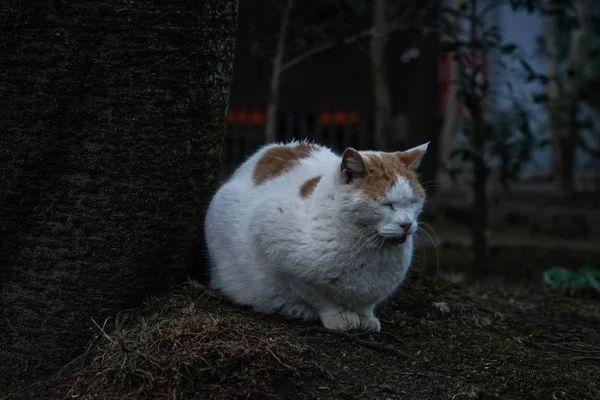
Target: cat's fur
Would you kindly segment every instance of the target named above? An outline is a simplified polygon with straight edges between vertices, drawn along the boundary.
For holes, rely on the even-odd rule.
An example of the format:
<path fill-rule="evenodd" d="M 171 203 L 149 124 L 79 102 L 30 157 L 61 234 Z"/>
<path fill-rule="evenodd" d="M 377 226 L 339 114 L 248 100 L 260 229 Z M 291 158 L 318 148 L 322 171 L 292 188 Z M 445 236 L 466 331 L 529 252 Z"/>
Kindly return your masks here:
<path fill-rule="evenodd" d="M 353 329 L 380 331 L 380 323 L 374 314 L 374 308 L 392 294 L 402 282 L 410 266 L 413 249 L 413 234 L 418 226 L 417 220 L 426 198 L 414 171 L 426 150 L 427 144 L 403 152 L 385 153 L 347 149 L 341 157 L 324 147 L 304 142 L 292 142 L 284 144 L 271 144 L 262 148 L 243 163 L 212 199 L 205 219 L 205 232 L 211 265 L 211 286 L 240 304 L 252 306 L 256 311 L 268 313 L 279 312 L 285 315 L 307 319 L 320 319 L 326 328 L 345 331 Z"/>

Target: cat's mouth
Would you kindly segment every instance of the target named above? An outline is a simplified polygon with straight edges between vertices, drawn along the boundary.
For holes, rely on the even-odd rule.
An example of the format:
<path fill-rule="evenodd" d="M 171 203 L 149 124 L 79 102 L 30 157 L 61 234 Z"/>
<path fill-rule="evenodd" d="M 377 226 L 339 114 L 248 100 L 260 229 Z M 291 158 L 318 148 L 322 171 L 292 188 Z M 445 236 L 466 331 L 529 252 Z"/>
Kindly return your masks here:
<path fill-rule="evenodd" d="M 400 236 L 392 236 L 394 237 L 387 236 L 385 239 L 386 243 L 390 245 L 397 246 L 405 243 L 407 239 L 408 235 L 408 233 L 407 233 Z"/>

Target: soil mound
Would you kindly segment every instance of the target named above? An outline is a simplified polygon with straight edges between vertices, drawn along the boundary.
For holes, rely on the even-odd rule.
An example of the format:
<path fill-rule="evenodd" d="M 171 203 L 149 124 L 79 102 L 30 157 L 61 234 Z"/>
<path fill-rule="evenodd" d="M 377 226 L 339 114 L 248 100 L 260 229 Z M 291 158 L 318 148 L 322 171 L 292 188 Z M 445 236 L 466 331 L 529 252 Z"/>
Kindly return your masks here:
<path fill-rule="evenodd" d="M 5 399 L 241 399 L 492 399 L 600 399 L 600 303 L 591 299 L 575 299 L 530 288 L 501 288 L 431 279 L 414 270 L 398 296 L 378 311 L 384 328 L 380 334 L 343 334 L 328 332 L 318 326 L 271 316 L 260 315 L 233 305 L 216 293 L 192 281 L 165 297 L 151 300 L 140 310 L 118 316 L 114 332 L 106 332 L 98 327 L 98 336 L 87 353 L 54 376 L 10 395 Z"/>

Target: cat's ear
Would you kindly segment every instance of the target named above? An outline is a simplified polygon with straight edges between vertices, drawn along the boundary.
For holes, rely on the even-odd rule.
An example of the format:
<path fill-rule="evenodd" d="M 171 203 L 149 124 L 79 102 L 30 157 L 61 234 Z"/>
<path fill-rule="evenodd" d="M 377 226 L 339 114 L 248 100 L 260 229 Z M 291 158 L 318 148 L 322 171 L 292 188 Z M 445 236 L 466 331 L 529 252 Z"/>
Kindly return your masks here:
<path fill-rule="evenodd" d="M 344 152 L 342 156 L 341 169 L 342 177 L 343 181 L 347 184 L 358 178 L 364 177 L 368 173 L 366 166 L 362 157 L 357 150 L 351 148 L 347 148 Z"/>
<path fill-rule="evenodd" d="M 395 153 L 406 165 L 414 169 L 418 168 L 423 157 L 424 156 L 429 144 L 429 142 L 412 148 L 404 151 Z"/>

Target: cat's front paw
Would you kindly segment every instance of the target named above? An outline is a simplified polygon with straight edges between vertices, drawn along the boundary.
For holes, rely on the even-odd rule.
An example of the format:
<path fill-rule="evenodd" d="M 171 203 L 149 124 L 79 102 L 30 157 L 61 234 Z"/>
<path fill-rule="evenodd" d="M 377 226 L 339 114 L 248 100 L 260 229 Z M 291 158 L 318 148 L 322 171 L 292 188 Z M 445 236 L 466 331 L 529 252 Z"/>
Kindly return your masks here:
<path fill-rule="evenodd" d="M 320 313 L 321 320 L 323 324 L 323 326 L 327 329 L 346 332 L 352 330 L 360 329 L 361 323 L 360 317 L 356 312 L 350 311 L 329 311 Z"/>
<path fill-rule="evenodd" d="M 359 315 L 360 321 L 360 329 L 365 331 L 374 332 L 380 332 L 381 328 L 380 320 L 373 315 Z"/>

